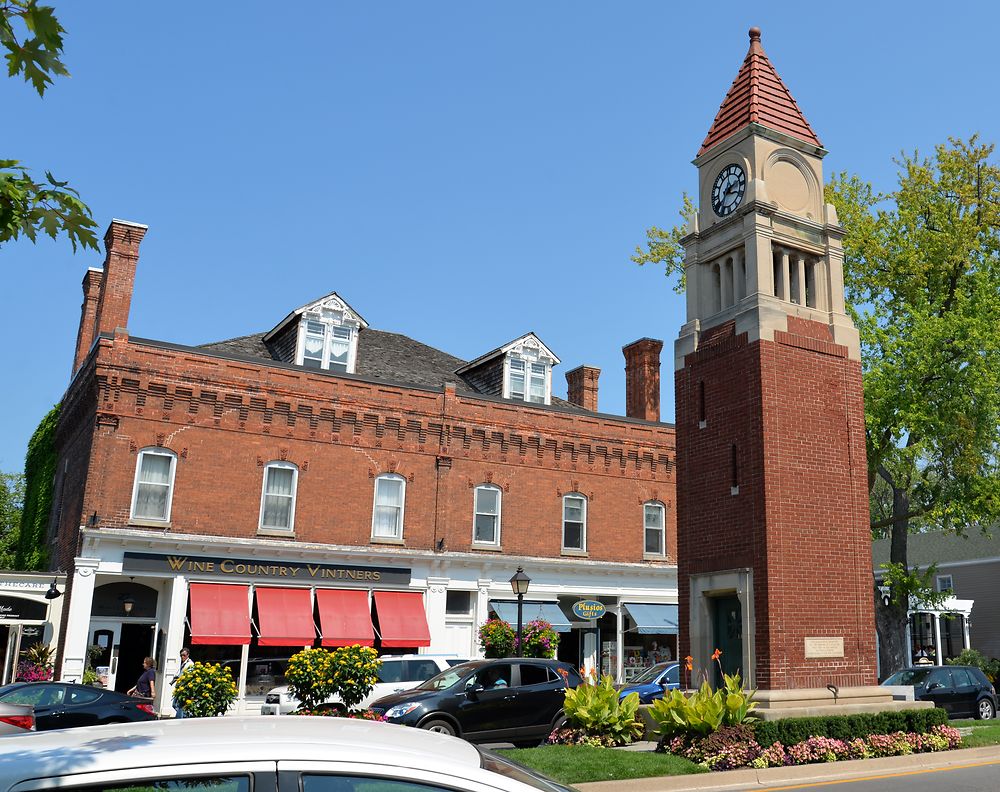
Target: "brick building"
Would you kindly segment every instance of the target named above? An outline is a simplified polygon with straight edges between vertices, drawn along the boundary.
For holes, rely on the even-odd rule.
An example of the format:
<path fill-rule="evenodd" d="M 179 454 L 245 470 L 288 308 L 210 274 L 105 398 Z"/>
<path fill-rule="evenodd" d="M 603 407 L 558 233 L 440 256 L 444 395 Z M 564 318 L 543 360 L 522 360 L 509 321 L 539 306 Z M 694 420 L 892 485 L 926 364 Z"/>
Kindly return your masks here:
<path fill-rule="evenodd" d="M 336 292 L 292 311 L 268 332 L 195 347 L 129 336 L 126 326 L 144 225 L 114 220 L 107 231 L 104 267 L 87 271 L 73 375 L 62 405 L 52 535 L 52 564 L 70 572 L 58 657 L 62 679 L 81 678 L 89 646 L 100 646 L 93 663 L 115 688 L 131 688 L 146 653 L 158 658 L 162 681 L 173 675 L 180 646 L 191 643 L 195 659 L 229 662 L 238 676 L 243 704 L 275 682 L 283 659 L 304 646 L 367 642 L 384 651 L 477 653 L 476 629 L 492 613 L 513 617 L 510 576 L 522 565 L 532 580 L 524 619 L 542 614 L 562 631 L 559 657 L 627 677 L 628 667 L 676 650 L 676 555 L 674 427 L 659 422 L 659 341 L 644 338 L 626 347 L 628 416 L 598 413 L 598 370 L 581 365 L 568 373 L 569 401 L 552 396 L 552 376 L 559 359 L 531 332 L 468 363 L 404 336 L 375 329 Z M 572 616 L 572 604 L 579 599 L 598 599 L 607 609 L 598 622 Z M 169 685 L 160 683 L 160 709 L 169 712 Z"/>

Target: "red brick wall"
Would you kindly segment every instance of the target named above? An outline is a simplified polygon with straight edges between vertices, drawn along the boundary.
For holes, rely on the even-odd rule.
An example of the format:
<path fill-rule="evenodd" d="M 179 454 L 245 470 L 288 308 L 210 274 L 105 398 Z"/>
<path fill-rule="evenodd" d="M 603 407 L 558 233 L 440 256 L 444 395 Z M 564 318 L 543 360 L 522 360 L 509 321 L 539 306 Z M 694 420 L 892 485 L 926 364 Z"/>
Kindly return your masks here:
<path fill-rule="evenodd" d="M 293 368 L 226 360 L 190 351 L 157 348 L 120 337 L 102 340 L 66 398 L 69 411 L 89 422 L 94 440 L 81 508 L 61 521 L 62 543 L 69 547 L 81 520 L 96 510 L 102 527 L 127 525 L 138 450 L 160 444 L 178 454 L 170 531 L 245 538 L 256 537 L 264 463 L 282 458 L 299 466 L 294 538 L 300 541 L 365 546 L 370 544 L 374 475 L 393 471 L 407 478 L 404 525 L 405 547 L 432 550 L 443 538 L 445 551 L 471 551 L 473 486 L 490 481 L 502 488 L 502 548 L 505 553 L 557 557 L 561 548 L 561 495 L 576 490 L 588 495 L 588 547 L 591 560 L 640 562 L 643 558 L 642 502 L 657 498 L 667 505 L 668 559 L 676 559 L 673 428 L 544 409 L 446 392 L 413 389 L 316 374 Z M 61 426 L 62 453 L 71 453 L 69 439 L 76 428 L 72 421 Z M 96 399 L 96 423 L 85 407 Z"/>
<path fill-rule="evenodd" d="M 682 655 L 688 653 L 689 579 L 692 574 L 748 567 L 753 569 L 757 685 L 763 689 L 874 684 L 874 629 L 862 386 L 859 364 L 846 358 L 846 349 L 831 343 L 828 328 L 802 320 L 789 321 L 789 333 L 777 333 L 775 340 L 747 344 L 745 336 L 736 337 L 731 326 L 713 334 L 676 374 L 678 468 L 679 580 Z M 844 658 L 805 659 L 805 637 L 844 637 Z M 737 446 L 739 494 L 731 495 L 732 469 L 731 448 Z M 704 383 L 706 428 L 698 429 L 700 383 Z"/>

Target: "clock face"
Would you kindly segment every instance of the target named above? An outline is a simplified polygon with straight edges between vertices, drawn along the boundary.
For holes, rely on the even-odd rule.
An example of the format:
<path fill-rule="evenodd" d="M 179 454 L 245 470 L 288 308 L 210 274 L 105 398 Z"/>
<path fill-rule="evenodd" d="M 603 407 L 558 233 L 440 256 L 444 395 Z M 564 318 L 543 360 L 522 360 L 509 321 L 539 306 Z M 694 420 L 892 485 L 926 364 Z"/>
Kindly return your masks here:
<path fill-rule="evenodd" d="M 721 171 L 714 182 L 711 199 L 713 209 L 718 216 L 724 217 L 732 213 L 738 207 L 742 200 L 746 189 L 746 176 L 744 170 L 738 164 L 731 164 Z"/>

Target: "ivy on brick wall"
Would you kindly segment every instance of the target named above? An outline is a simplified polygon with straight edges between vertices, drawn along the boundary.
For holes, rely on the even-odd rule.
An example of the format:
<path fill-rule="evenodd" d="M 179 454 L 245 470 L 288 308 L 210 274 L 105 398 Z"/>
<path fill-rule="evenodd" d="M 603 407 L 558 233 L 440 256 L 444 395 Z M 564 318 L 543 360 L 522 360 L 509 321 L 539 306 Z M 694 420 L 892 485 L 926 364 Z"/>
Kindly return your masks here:
<path fill-rule="evenodd" d="M 29 441 L 25 462 L 25 490 L 23 510 L 15 563 L 18 570 L 46 570 L 48 561 L 47 544 L 48 526 L 52 505 L 57 456 L 55 442 L 55 437 L 61 406 L 57 404 L 42 420 Z"/>

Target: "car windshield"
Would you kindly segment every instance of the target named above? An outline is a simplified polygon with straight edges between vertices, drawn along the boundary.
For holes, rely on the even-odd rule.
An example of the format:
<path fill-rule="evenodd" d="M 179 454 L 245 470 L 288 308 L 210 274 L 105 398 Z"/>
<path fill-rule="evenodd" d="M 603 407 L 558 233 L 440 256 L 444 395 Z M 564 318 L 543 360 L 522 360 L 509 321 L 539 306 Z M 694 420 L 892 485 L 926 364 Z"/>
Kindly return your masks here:
<path fill-rule="evenodd" d="M 464 668 L 450 668 L 443 671 L 418 685 L 416 690 L 427 690 L 438 691 L 447 689 L 457 684 L 468 675 L 470 669 Z"/>
<path fill-rule="evenodd" d="M 669 664 L 667 663 L 659 663 L 647 669 L 640 674 L 632 678 L 629 684 L 644 684 L 654 682 L 658 676 L 665 671 Z"/>
<path fill-rule="evenodd" d="M 907 685 L 916 686 L 923 685 L 929 675 L 935 668 L 910 669 L 905 669 L 894 674 L 884 681 L 882 685 Z"/>

